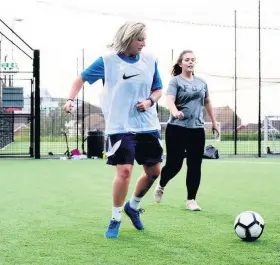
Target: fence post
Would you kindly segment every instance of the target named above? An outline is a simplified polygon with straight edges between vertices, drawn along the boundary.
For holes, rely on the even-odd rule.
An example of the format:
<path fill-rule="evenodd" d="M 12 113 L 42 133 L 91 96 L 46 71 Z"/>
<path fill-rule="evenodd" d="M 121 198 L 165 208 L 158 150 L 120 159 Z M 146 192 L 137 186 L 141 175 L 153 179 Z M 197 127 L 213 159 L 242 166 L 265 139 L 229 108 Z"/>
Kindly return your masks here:
<path fill-rule="evenodd" d="M 85 101 L 84 94 L 85 96 L 84 91 L 84 86 L 83 84 L 82 91 L 82 153 L 85 154 L 86 154 L 84 145 L 85 139 Z M 82 49 L 82 62 L 83 72 L 85 68 L 84 55 L 84 49 Z"/>
<path fill-rule="evenodd" d="M 34 97 L 33 84 L 33 80 L 31 80 L 31 94 L 30 98 L 31 104 L 31 109 L 30 113 L 31 117 L 30 128 L 30 150 L 29 150 L 31 158 L 32 157 L 34 157 Z"/>
<path fill-rule="evenodd" d="M 235 35 L 234 39 L 235 53 L 234 51 L 235 57 L 235 61 L 234 66 L 235 70 L 234 75 L 234 97 L 235 101 L 234 105 L 234 154 L 237 155 L 237 13 L 235 9 L 234 14 L 234 37 Z"/>
<path fill-rule="evenodd" d="M 33 76 L 35 80 L 35 132 L 34 137 L 35 149 L 34 147 L 35 155 L 35 159 L 40 159 L 40 50 L 34 50 L 33 67 Z"/>
<path fill-rule="evenodd" d="M 261 91 L 262 87 L 261 80 L 261 7 L 260 0 L 259 0 L 258 5 L 258 45 L 259 51 L 258 49 L 259 61 L 259 79 L 258 77 L 259 85 L 259 89 L 258 112 L 258 157 L 261 157 L 261 136 L 261 127 L 262 123 L 261 118 Z"/>

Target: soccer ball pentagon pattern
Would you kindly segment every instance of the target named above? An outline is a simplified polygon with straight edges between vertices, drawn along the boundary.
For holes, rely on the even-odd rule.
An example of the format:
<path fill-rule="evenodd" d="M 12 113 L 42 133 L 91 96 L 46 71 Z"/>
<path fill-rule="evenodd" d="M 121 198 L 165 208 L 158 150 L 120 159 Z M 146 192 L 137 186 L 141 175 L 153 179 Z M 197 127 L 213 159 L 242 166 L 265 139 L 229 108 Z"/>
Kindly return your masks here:
<path fill-rule="evenodd" d="M 238 215 L 235 220 L 234 225 L 234 229 L 237 236 L 244 241 L 251 242 L 255 241 L 256 240 L 262 235 L 264 228 L 264 220 L 261 215 L 255 212 L 251 211 L 245 211 Z"/>

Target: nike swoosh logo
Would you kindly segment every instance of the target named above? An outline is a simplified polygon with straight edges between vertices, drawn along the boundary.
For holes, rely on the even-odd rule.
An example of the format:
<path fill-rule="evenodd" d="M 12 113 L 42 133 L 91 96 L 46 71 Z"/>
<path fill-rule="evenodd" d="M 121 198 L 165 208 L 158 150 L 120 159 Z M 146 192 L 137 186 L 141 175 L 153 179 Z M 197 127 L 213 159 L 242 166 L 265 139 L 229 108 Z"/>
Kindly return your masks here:
<path fill-rule="evenodd" d="M 123 78 L 124 80 L 134 77 L 140 75 L 138 74 L 126 76 L 124 73 Z"/>

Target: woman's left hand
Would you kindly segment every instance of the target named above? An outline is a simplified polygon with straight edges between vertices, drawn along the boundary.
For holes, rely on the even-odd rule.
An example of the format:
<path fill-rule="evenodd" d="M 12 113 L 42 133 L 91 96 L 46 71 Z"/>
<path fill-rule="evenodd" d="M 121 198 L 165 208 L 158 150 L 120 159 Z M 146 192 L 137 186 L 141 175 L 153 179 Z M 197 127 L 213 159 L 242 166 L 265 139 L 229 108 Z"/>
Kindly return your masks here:
<path fill-rule="evenodd" d="M 152 104 L 150 100 L 141 100 L 143 101 L 138 101 L 138 104 L 136 106 L 137 110 L 142 112 L 146 111 L 150 106 L 151 108 L 151 104 Z"/>
<path fill-rule="evenodd" d="M 216 132 L 217 137 L 219 137 L 220 133 L 216 122 L 213 122 L 212 125 L 212 131 L 214 135 Z"/>

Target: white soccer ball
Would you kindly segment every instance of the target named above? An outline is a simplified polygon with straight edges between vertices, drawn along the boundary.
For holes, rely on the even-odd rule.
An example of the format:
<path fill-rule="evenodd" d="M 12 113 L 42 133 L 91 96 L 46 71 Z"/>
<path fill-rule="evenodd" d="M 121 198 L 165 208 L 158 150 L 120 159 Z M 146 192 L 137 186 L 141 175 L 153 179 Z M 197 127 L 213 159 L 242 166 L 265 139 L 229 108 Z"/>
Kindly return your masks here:
<path fill-rule="evenodd" d="M 262 234 L 265 226 L 263 217 L 262 216 L 255 212 L 251 211 L 245 211 L 238 215 L 235 220 L 234 224 L 234 228 L 235 232 L 239 238 L 245 241 L 251 242 L 257 240 Z"/>

